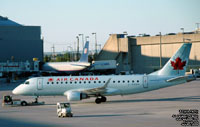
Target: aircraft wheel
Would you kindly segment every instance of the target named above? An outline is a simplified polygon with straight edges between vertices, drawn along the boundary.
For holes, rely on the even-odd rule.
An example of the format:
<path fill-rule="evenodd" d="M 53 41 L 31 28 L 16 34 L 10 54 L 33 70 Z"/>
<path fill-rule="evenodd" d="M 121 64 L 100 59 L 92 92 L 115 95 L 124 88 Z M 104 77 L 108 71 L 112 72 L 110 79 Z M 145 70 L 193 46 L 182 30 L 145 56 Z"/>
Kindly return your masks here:
<path fill-rule="evenodd" d="M 22 101 L 21 104 L 21 106 L 27 106 L 29 104 L 25 101 Z"/>
<path fill-rule="evenodd" d="M 106 97 L 102 96 L 101 98 L 101 102 L 106 102 L 107 98 L 106 100 Z"/>
<path fill-rule="evenodd" d="M 101 102 L 101 98 L 96 98 L 95 102 L 97 103 L 95 104 L 100 104 Z"/>

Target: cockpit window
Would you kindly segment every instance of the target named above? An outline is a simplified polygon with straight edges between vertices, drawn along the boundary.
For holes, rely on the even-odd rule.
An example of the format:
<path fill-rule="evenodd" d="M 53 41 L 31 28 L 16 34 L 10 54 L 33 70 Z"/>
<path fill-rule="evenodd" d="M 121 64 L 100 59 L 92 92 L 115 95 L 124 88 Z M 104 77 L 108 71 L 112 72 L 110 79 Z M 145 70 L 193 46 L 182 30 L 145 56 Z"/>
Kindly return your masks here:
<path fill-rule="evenodd" d="M 23 84 L 29 85 L 30 82 L 29 81 L 25 81 L 25 83 Z"/>

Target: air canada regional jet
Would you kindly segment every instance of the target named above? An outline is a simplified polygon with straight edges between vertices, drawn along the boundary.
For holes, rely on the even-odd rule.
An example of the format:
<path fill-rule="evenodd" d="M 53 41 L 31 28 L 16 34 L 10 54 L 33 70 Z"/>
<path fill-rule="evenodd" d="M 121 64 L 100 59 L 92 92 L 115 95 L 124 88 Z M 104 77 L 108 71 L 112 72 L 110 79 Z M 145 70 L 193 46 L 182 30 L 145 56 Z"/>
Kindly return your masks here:
<path fill-rule="evenodd" d="M 185 73 L 188 62 L 192 43 L 184 43 L 175 54 L 176 55 L 172 56 L 162 69 L 159 70 L 150 74 L 138 75 L 116 75 L 94 76 L 73 76 L 43 77 L 31 78 L 27 80 L 22 84 L 15 88 L 12 92 L 17 95 L 34 96 L 48 96 L 65 95 L 69 101 L 77 101 L 88 98 L 92 97 L 96 97 L 95 102 L 98 104 L 102 102 L 106 102 L 106 96 L 120 95 L 124 95 L 140 93 L 155 90 L 162 88 L 176 85 L 181 84 L 186 82 L 187 78 L 185 75 Z"/>

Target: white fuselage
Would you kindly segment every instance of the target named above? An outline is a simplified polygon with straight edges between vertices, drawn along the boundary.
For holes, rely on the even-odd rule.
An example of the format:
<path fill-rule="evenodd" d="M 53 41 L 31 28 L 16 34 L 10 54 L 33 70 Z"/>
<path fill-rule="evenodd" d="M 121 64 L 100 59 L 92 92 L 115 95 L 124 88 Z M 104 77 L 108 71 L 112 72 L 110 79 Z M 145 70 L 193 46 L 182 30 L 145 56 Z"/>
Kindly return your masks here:
<path fill-rule="evenodd" d="M 71 72 L 80 71 L 86 69 L 89 65 L 90 67 L 90 63 L 86 62 L 47 62 L 49 63 L 45 63 L 43 66 L 43 70 L 46 71 L 54 71 L 67 72 Z"/>
<path fill-rule="evenodd" d="M 101 87 L 110 79 L 111 79 L 107 87 L 109 90 L 108 92 L 103 94 L 104 96 L 119 95 L 123 95 L 139 93 L 153 90 L 179 84 L 186 82 L 186 81 L 167 82 L 168 79 L 173 78 L 173 76 L 166 76 L 146 75 L 112 75 L 108 76 L 68 76 L 48 77 L 44 77 L 32 78 L 28 80 L 30 84 L 22 84 L 15 89 L 18 93 L 18 94 L 30 96 L 47 96 L 64 95 L 65 92 L 70 90 L 77 89 L 81 90 L 85 89 Z"/>

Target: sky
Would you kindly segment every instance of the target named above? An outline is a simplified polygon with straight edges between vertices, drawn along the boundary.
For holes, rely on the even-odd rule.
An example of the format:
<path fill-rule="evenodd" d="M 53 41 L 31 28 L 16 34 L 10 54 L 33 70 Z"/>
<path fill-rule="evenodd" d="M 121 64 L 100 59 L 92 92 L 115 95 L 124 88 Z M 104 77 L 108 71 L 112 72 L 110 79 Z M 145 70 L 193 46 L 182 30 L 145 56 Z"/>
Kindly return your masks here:
<path fill-rule="evenodd" d="M 42 37 L 44 38 L 44 51 L 47 52 L 53 51 L 52 50 L 53 43 L 55 47 L 55 51 L 64 51 L 69 50 L 69 46 L 74 48 L 76 40 L 76 36 L 79 34 L 84 34 L 84 36 L 89 36 L 90 45 L 90 49 L 94 50 L 94 43 L 95 37 L 91 34 L 95 32 L 97 36 L 97 41 L 103 48 L 103 46 L 109 37 L 109 34 L 122 33 L 127 30 L 128 35 L 138 35 L 144 33 L 152 35 L 152 36 L 157 34 L 160 32 L 163 34 L 172 33 L 176 33 L 181 32 L 180 28 L 184 28 L 184 31 L 194 31 L 197 27 L 196 23 L 200 23 L 200 0 L 0 0 L 0 15 L 7 17 L 12 20 L 20 24 L 30 26 L 41 26 Z M 82 42 L 82 37 L 80 37 L 80 42 Z M 82 43 L 80 44 L 81 48 L 82 48 Z"/>

